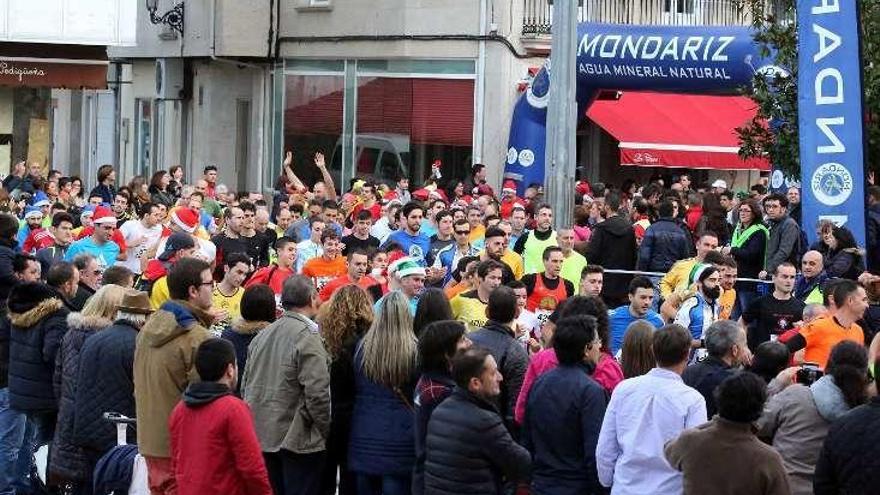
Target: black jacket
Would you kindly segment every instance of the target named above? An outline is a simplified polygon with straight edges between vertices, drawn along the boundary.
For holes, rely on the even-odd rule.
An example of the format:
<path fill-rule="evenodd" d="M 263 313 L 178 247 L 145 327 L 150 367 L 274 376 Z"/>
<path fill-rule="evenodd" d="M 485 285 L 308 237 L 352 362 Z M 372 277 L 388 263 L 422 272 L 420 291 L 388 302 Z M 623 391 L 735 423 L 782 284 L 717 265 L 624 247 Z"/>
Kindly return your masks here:
<path fill-rule="evenodd" d="M 636 239 L 633 227 L 623 216 L 615 215 L 595 226 L 588 247 L 586 257 L 589 263 L 600 265 L 606 269 L 615 269 L 632 270 L 636 268 L 637 254 L 637 248 Z M 604 279 L 603 296 L 618 298 L 626 296 L 632 275 L 606 274 Z"/>
<path fill-rule="evenodd" d="M 529 359 L 527 353 L 510 328 L 496 321 L 489 320 L 485 327 L 472 332 L 469 337 L 475 345 L 485 348 L 491 353 L 503 378 L 501 385 L 501 393 L 496 404 L 501 412 L 507 426 L 514 432 L 514 410 L 528 365 Z"/>
<path fill-rule="evenodd" d="M 707 416 L 710 419 L 714 416 L 717 410 L 714 393 L 719 384 L 734 373 L 730 366 L 720 359 L 713 356 L 709 356 L 703 361 L 687 367 L 682 375 L 682 379 L 684 383 L 698 391 L 704 398 L 706 402 Z"/>
<path fill-rule="evenodd" d="M 240 396 L 240 386 L 247 359 L 248 348 L 250 343 L 260 330 L 266 327 L 270 323 L 259 321 L 246 321 L 238 317 L 229 324 L 222 332 L 221 337 L 231 342 L 235 348 L 238 370 L 238 379 L 235 394 Z"/>
<path fill-rule="evenodd" d="M 493 405 L 463 389 L 456 388 L 452 395 L 440 404 L 434 411 L 429 422 L 426 444 L 425 479 L 425 495 L 488 495 L 501 493 L 504 479 L 515 481 L 527 481 L 531 468 L 530 452 L 514 442 Z"/>
<path fill-rule="evenodd" d="M 56 357 L 63 336 L 67 330 L 67 317 L 69 313 L 60 297 L 54 290 L 43 284 L 35 283 L 18 284 L 10 295 L 9 304 L 11 328 L 10 338 L 9 389 L 10 406 L 22 412 L 56 412 L 58 405 L 53 388 L 53 379 Z"/>
<path fill-rule="evenodd" d="M 63 337 L 56 361 L 54 381 L 55 394 L 59 402 L 59 409 L 54 438 L 50 450 L 48 469 L 53 479 L 72 481 L 81 481 L 89 479 L 87 458 L 83 450 L 74 443 L 75 398 L 80 377 L 81 351 L 87 338 L 110 326 L 112 321 L 97 317 L 85 317 L 78 313 L 70 313 L 67 318 L 68 330 Z M 84 381 L 97 379 L 92 376 L 83 376 Z"/>
<path fill-rule="evenodd" d="M 136 413 L 134 396 L 133 373 L 134 352 L 138 330 L 135 325 L 125 320 L 118 320 L 111 326 L 88 338 L 80 351 L 80 363 L 74 403 L 74 417 L 73 442 L 77 445 L 90 450 L 104 453 L 116 445 L 116 426 L 102 418 L 104 412 L 115 412 L 134 418 Z M 136 429 L 131 424 L 127 431 L 128 443 L 136 444 Z"/>
<path fill-rule="evenodd" d="M 757 278 L 764 266 L 768 237 L 763 231 L 757 231 L 750 235 L 750 236 L 741 247 L 732 247 L 730 253 L 736 261 L 738 266 L 737 273 L 739 278 Z M 754 290 L 754 283 L 748 283 L 749 290 Z M 738 283 L 737 289 L 739 290 L 743 283 Z"/>
<path fill-rule="evenodd" d="M 676 261 L 687 258 L 692 249 L 692 242 L 683 230 L 671 218 L 660 218 L 648 227 L 639 247 L 638 271 L 667 272 Z"/>
<path fill-rule="evenodd" d="M 84 283 L 80 282 L 76 293 L 72 300 L 68 303 L 77 311 L 81 311 L 88 299 L 94 295 L 96 291 L 92 289 L 86 285 Z"/>
<path fill-rule="evenodd" d="M 880 486 L 880 428 L 876 428 L 880 421 L 880 398 L 875 397 L 868 403 L 852 410 L 832 424 L 827 435 L 816 466 L 813 486 L 815 495 L 848 494 L 874 494 Z"/>
<path fill-rule="evenodd" d="M 14 272 L 13 265 L 13 260 L 19 251 L 17 241 L 13 240 L 0 240 L 0 309 L 5 309 L 9 295 L 12 289 L 17 282 Z"/>
<path fill-rule="evenodd" d="M 571 366 L 561 366 L 540 376 L 529 392 L 523 427 L 523 443 L 532 452 L 534 459 L 532 482 L 533 492 L 546 495 L 603 494 L 606 490 L 599 483 L 596 464 L 596 447 L 606 407 L 605 389 L 588 376 L 588 369 L 581 365 Z"/>
<path fill-rule="evenodd" d="M 868 206 L 866 214 L 866 234 L 867 260 L 867 268 L 874 273 L 880 273 L 880 203 Z"/>

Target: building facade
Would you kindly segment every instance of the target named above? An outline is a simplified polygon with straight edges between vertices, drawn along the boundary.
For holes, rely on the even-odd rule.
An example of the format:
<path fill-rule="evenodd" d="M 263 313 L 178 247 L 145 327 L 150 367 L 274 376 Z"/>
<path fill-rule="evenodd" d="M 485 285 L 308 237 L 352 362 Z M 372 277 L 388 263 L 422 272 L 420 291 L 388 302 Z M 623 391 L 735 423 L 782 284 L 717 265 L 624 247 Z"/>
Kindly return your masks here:
<path fill-rule="evenodd" d="M 431 165 L 440 160 L 441 182 L 466 176 L 472 163 L 486 163 L 491 184 L 501 183 L 512 109 L 530 73 L 543 64 L 549 51 L 552 4 L 539 0 L 298 0 L 209 0 L 204 2 L 159 0 L 153 20 L 139 3 L 136 46 L 111 48 L 110 61 L 120 66 L 117 115 L 119 162 L 124 178 L 183 165 L 189 178 L 199 175 L 205 165 L 218 165 L 221 181 L 234 190 L 273 190 L 285 151 L 294 151 L 296 172 L 308 183 L 319 176 L 312 157 L 322 152 L 336 181 L 346 184 L 354 177 L 371 177 L 390 181 L 404 175 L 417 185 L 431 174 Z M 583 0 L 581 21 L 632 23 L 701 24 L 741 24 L 749 22 L 731 0 Z M 579 159 L 585 167 L 609 154 L 607 137 L 585 120 L 579 141 Z M 183 8 L 182 30 L 151 22 L 178 6 Z M 157 78 L 166 85 L 157 89 Z"/>

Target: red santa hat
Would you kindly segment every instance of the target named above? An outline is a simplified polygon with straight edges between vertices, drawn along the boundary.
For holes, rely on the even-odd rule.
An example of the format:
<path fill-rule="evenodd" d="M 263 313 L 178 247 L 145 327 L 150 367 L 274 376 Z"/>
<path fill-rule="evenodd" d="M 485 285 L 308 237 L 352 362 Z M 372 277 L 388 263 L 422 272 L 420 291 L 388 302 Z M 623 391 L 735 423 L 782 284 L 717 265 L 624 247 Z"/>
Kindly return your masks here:
<path fill-rule="evenodd" d="M 516 184 L 514 180 L 508 179 L 503 182 L 502 189 L 502 193 L 510 192 L 511 193 L 515 195 L 516 193 Z"/>
<path fill-rule="evenodd" d="M 183 230 L 189 233 L 194 233 L 198 226 L 199 218 L 198 213 L 189 208 L 179 208 L 172 212 L 171 218 L 174 223 Z"/>
<path fill-rule="evenodd" d="M 97 206 L 92 216 L 94 224 L 111 224 L 115 225 L 117 222 L 117 218 L 110 209 L 104 206 Z"/>

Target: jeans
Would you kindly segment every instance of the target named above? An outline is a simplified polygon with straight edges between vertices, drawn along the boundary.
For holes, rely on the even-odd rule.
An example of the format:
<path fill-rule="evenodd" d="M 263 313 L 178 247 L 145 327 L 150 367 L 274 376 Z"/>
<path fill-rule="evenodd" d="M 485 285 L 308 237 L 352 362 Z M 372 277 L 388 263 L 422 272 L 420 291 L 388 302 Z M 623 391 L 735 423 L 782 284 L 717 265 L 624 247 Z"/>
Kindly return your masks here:
<path fill-rule="evenodd" d="M 32 449 L 26 448 L 25 439 L 33 436 L 33 425 L 27 421 L 27 415 L 10 409 L 9 404 L 8 388 L 1 388 L 0 393 L 0 495 L 25 494 L 31 492 L 29 476 L 32 459 Z"/>
<path fill-rule="evenodd" d="M 283 449 L 273 453 L 263 453 L 270 481 L 275 495 L 318 495 L 320 492 L 326 453 L 325 451 L 308 454 L 298 454 Z"/>
<path fill-rule="evenodd" d="M 412 488 L 412 480 L 411 476 L 392 476 L 357 474 L 357 495 L 410 495 Z"/>

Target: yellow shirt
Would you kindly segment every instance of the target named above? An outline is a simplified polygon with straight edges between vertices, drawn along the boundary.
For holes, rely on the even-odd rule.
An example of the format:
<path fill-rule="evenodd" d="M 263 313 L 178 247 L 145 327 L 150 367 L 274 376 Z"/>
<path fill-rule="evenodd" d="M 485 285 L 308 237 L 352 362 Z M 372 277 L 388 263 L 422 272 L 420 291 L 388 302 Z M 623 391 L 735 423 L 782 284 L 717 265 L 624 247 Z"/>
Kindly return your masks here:
<path fill-rule="evenodd" d="M 560 275 L 566 280 L 571 282 L 574 287 L 579 287 L 580 285 L 582 271 L 587 266 L 587 262 L 583 255 L 573 250 L 572 250 L 568 257 L 564 259 L 561 267 L 561 271 Z"/>
<path fill-rule="evenodd" d="M 487 304 L 481 302 L 475 289 L 460 294 L 451 299 L 450 304 L 452 310 L 453 318 L 464 323 L 469 333 L 485 326 L 488 319 L 486 312 Z"/>
<path fill-rule="evenodd" d="M 723 290 L 722 294 L 719 300 L 720 311 L 719 312 L 719 319 L 729 319 L 734 305 L 736 300 L 736 289 L 731 289 L 729 290 Z"/>
<path fill-rule="evenodd" d="M 477 240 L 484 238 L 486 230 L 485 226 L 479 225 L 473 229 L 472 228 L 468 238 L 469 242 L 473 244 Z"/>
<path fill-rule="evenodd" d="M 507 248 L 501 258 L 502 261 L 507 264 L 513 273 L 515 279 L 517 280 L 521 279 L 524 274 L 524 263 L 522 257 L 514 251 Z"/>
<path fill-rule="evenodd" d="M 666 298 L 675 291 L 687 288 L 688 283 L 688 279 L 693 268 L 697 263 L 697 258 L 690 258 L 678 261 L 673 265 L 665 276 L 660 279 L 659 286 L 661 297 Z"/>
<path fill-rule="evenodd" d="M 242 287 L 237 288 L 231 296 L 224 295 L 219 289 L 219 284 L 215 284 L 212 294 L 213 304 L 213 308 L 224 310 L 228 313 L 228 321 L 230 321 L 234 318 L 240 316 L 240 306 L 244 291 Z"/>
<path fill-rule="evenodd" d="M 151 305 L 154 310 L 158 310 L 162 304 L 170 299 L 170 294 L 167 281 L 167 276 L 163 276 L 155 281 L 152 286 L 150 294 L 150 299 Z"/>

